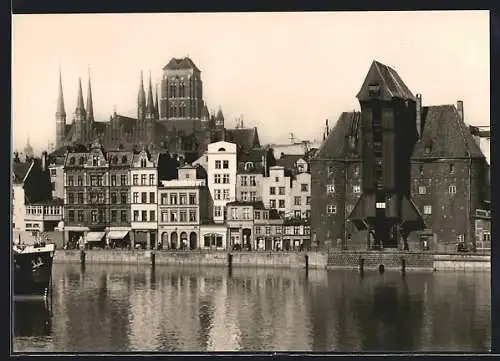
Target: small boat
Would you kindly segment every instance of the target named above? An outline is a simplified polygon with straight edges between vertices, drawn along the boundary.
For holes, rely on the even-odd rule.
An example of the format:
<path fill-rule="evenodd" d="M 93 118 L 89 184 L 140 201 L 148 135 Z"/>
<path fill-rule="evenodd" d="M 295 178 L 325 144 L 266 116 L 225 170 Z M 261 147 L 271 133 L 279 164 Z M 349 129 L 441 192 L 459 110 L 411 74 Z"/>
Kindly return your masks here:
<path fill-rule="evenodd" d="M 55 244 L 42 241 L 37 241 L 32 244 L 13 244 L 13 267 L 14 275 L 13 279 L 14 289 L 14 298 L 18 300 L 24 298 L 47 298 L 50 288 L 52 280 L 52 271 L 53 259 L 55 251 Z"/>

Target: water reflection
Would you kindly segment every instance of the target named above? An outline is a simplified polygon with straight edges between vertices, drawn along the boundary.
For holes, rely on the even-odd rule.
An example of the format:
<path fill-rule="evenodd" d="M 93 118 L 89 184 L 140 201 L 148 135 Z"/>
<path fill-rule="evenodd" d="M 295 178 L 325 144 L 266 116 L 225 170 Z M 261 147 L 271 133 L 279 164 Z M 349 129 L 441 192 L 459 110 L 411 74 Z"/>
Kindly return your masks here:
<path fill-rule="evenodd" d="M 340 271 L 247 269 L 187 268 L 176 268 L 128 266 L 88 266 L 84 273 L 78 266 L 56 265 L 54 269 L 54 296 L 52 326 L 49 333 L 34 335 L 15 333 L 14 346 L 16 351 L 34 350 L 115 352 L 124 351 L 336 351 L 346 352 L 367 351 L 432 351 L 436 350 L 487 351 L 491 342 L 490 299 L 490 275 L 483 273 L 470 274 L 460 273 L 407 273 L 404 278 L 398 272 L 364 272 Z M 15 309 L 15 314 L 32 321 L 43 314 L 38 309 Z M 30 344 L 26 341 L 35 336 L 43 336 Z M 18 318 L 25 328 L 28 321 Z"/>
<path fill-rule="evenodd" d="M 50 336 L 52 327 L 50 308 L 46 302 L 42 301 L 16 301 L 13 306 L 14 312 L 13 322 L 14 336 L 17 337 L 43 337 Z"/>

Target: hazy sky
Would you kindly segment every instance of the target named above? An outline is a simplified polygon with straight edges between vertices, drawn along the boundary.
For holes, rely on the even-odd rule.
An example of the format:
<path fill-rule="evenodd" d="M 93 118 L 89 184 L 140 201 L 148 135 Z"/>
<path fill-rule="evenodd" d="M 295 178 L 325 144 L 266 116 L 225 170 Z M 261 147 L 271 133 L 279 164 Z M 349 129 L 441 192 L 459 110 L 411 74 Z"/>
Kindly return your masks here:
<path fill-rule="evenodd" d="M 171 58 L 189 55 L 202 72 L 205 101 L 211 111 L 221 106 L 228 126 L 233 127 L 235 118 L 243 114 L 245 126 L 258 126 L 261 142 L 288 142 L 291 131 L 299 140 L 321 138 L 326 117 L 333 124 L 341 112 L 360 108 L 356 95 L 373 59 L 395 68 L 413 93 L 422 93 L 424 105 L 453 104 L 462 98 L 467 123 L 479 125 L 489 124 L 489 15 L 487 11 L 455 11 L 451 12 L 366 12 L 248 13 L 139 14 L 13 15 L 12 87 L 14 148 L 24 148 L 28 134 L 35 149 L 40 150 L 55 140 L 55 117 L 58 88 L 58 64 L 61 64 L 67 122 L 71 121 L 76 104 L 78 77 L 82 76 L 83 90 L 86 98 L 89 66 L 91 75 L 95 119 L 107 121 L 115 106 L 119 114 L 135 116 L 140 70 L 151 71 L 154 83 L 160 79 L 163 67 Z"/>

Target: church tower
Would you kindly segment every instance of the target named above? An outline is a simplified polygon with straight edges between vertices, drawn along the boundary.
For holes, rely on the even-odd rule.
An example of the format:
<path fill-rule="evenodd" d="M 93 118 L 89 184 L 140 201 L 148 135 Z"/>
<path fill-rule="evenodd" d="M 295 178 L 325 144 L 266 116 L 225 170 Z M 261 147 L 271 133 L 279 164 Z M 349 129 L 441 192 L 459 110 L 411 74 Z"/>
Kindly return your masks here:
<path fill-rule="evenodd" d="M 138 124 L 139 124 L 143 121 L 145 117 L 146 107 L 146 103 L 144 87 L 143 80 L 143 73 L 141 69 L 140 78 L 140 82 L 138 94 L 137 107 L 137 114 Z"/>
<path fill-rule="evenodd" d="M 85 144 L 86 136 L 86 113 L 84 105 L 81 78 L 79 78 L 78 92 L 77 101 L 73 122 L 74 132 L 73 137 L 73 141 L 79 142 Z"/>
<path fill-rule="evenodd" d="M 85 140 L 86 143 L 92 141 L 93 135 L 92 133 L 94 128 L 93 126 L 94 124 L 93 101 L 92 97 L 91 82 L 90 72 L 89 70 L 88 87 L 87 91 L 86 110 L 86 122 L 85 126 L 86 130 L 85 135 L 86 139 Z"/>
<path fill-rule="evenodd" d="M 151 72 L 149 75 L 149 81 L 147 99 L 145 117 L 144 121 L 145 135 L 144 140 L 148 145 L 154 141 L 154 129 L 156 118 L 156 110 L 153 99 L 152 83 L 151 78 Z"/>
<path fill-rule="evenodd" d="M 64 140 L 66 135 L 66 115 L 64 103 L 62 83 L 61 70 L 59 67 L 59 90 L 57 104 L 57 108 L 55 116 L 56 118 L 56 149 L 60 148 L 64 144 Z"/>

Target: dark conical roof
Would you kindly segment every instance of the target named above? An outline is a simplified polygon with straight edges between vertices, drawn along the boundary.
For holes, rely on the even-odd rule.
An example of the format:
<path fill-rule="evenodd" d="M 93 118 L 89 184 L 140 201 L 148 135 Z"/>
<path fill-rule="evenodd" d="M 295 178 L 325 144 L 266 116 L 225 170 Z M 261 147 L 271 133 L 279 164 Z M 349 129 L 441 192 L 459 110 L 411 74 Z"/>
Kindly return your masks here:
<path fill-rule="evenodd" d="M 56 115 L 59 116 L 66 116 L 65 109 L 63 94 L 62 79 L 61 73 L 61 69 L 59 67 L 59 91 L 57 104 L 57 108 Z"/>
<path fill-rule="evenodd" d="M 76 111 L 82 111 L 84 112 L 85 110 L 83 98 L 82 86 L 81 82 L 81 78 L 79 78 L 79 87 L 78 91 L 77 102 Z"/>
<path fill-rule="evenodd" d="M 87 98 L 87 108 L 86 119 L 93 122 L 94 121 L 93 104 L 92 96 L 91 83 L 90 72 L 89 75 L 88 83 Z"/>

